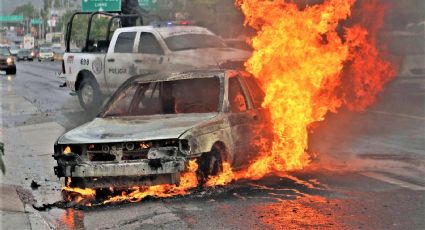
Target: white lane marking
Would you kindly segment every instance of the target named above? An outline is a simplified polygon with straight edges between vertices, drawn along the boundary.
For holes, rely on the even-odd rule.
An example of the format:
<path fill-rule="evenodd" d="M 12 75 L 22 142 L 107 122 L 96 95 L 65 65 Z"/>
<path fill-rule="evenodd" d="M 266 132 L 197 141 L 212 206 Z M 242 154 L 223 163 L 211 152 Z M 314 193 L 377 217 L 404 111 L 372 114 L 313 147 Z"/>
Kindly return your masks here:
<path fill-rule="evenodd" d="M 405 118 L 415 119 L 420 120 L 424 120 L 425 122 L 425 117 L 410 115 L 398 113 L 393 113 L 381 111 L 373 110 L 367 110 L 367 112 L 379 114 L 393 116 Z"/>
<path fill-rule="evenodd" d="M 425 191 L 425 187 L 397 179 L 381 174 L 373 172 L 365 172 L 360 174 L 362 174 L 362 175 L 379 180 L 385 182 L 392 184 L 397 185 L 401 187 L 406 188 L 417 191 Z"/>

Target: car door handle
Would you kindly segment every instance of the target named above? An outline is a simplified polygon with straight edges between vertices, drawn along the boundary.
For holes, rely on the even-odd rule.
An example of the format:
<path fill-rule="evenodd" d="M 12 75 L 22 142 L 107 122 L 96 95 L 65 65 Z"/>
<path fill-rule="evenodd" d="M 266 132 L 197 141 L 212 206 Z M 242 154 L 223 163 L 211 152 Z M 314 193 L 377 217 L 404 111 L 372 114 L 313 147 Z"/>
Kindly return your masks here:
<path fill-rule="evenodd" d="M 143 61 L 139 59 L 134 60 L 135 63 L 142 63 Z"/>
<path fill-rule="evenodd" d="M 112 58 L 111 59 L 107 59 L 108 62 L 114 62 L 116 60 Z"/>
<path fill-rule="evenodd" d="M 251 118 L 255 121 L 258 121 L 259 117 L 256 115 L 255 115 Z"/>

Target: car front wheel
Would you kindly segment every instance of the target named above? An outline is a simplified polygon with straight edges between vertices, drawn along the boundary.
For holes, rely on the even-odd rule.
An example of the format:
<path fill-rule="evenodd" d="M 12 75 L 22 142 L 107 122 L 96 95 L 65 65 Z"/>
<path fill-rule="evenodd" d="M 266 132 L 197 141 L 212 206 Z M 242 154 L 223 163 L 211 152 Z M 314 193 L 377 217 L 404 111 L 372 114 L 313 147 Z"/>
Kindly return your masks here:
<path fill-rule="evenodd" d="M 6 74 L 11 75 L 15 75 L 16 73 L 16 67 L 8 69 L 7 68 Z"/>
<path fill-rule="evenodd" d="M 198 171 L 198 175 L 199 181 L 201 185 L 205 183 L 207 180 L 209 176 L 215 176 L 222 172 L 223 170 L 223 162 L 222 157 L 225 156 L 225 150 L 224 148 L 220 146 L 214 145 L 209 153 L 206 153 L 202 155 L 198 162 L 199 166 Z"/>
<path fill-rule="evenodd" d="M 80 105 L 86 110 L 93 110 L 91 109 L 98 110 L 96 109 L 100 106 L 101 98 L 101 94 L 99 86 L 95 79 L 92 77 L 85 77 L 80 84 L 78 91 L 77 91 L 79 99 Z"/>

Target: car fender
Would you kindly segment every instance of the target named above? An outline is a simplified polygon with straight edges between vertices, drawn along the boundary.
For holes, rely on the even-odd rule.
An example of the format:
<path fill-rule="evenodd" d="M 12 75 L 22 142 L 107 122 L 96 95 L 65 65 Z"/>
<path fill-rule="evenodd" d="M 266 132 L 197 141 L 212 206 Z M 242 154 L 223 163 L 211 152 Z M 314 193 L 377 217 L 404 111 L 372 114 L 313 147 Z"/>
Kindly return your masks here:
<path fill-rule="evenodd" d="M 101 53 L 67 53 L 64 55 L 65 71 L 64 75 L 66 78 L 67 86 L 74 90 L 78 90 L 78 84 L 84 76 L 93 76 L 98 83 L 100 87 L 102 92 L 105 92 L 107 88 L 104 75 L 104 62 L 105 54 Z"/>
<path fill-rule="evenodd" d="M 188 141 L 190 148 L 190 155 L 196 157 L 201 155 L 201 154 L 210 152 L 212 148 L 215 143 L 222 143 L 228 151 L 228 156 L 225 157 L 228 162 L 232 162 L 234 158 L 234 141 L 232 137 L 229 123 L 225 115 L 218 115 L 217 117 L 210 121 L 192 129 L 184 133 L 180 138 Z"/>

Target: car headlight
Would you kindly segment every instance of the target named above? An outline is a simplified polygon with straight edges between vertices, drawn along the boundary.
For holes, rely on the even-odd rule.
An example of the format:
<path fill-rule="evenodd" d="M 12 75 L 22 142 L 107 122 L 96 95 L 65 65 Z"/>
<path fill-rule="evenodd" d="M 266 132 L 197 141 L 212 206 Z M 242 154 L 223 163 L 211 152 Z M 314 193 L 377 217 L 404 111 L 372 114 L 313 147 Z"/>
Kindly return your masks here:
<path fill-rule="evenodd" d="M 9 57 L 7 59 L 7 64 L 12 64 L 13 63 L 13 59 Z"/>

